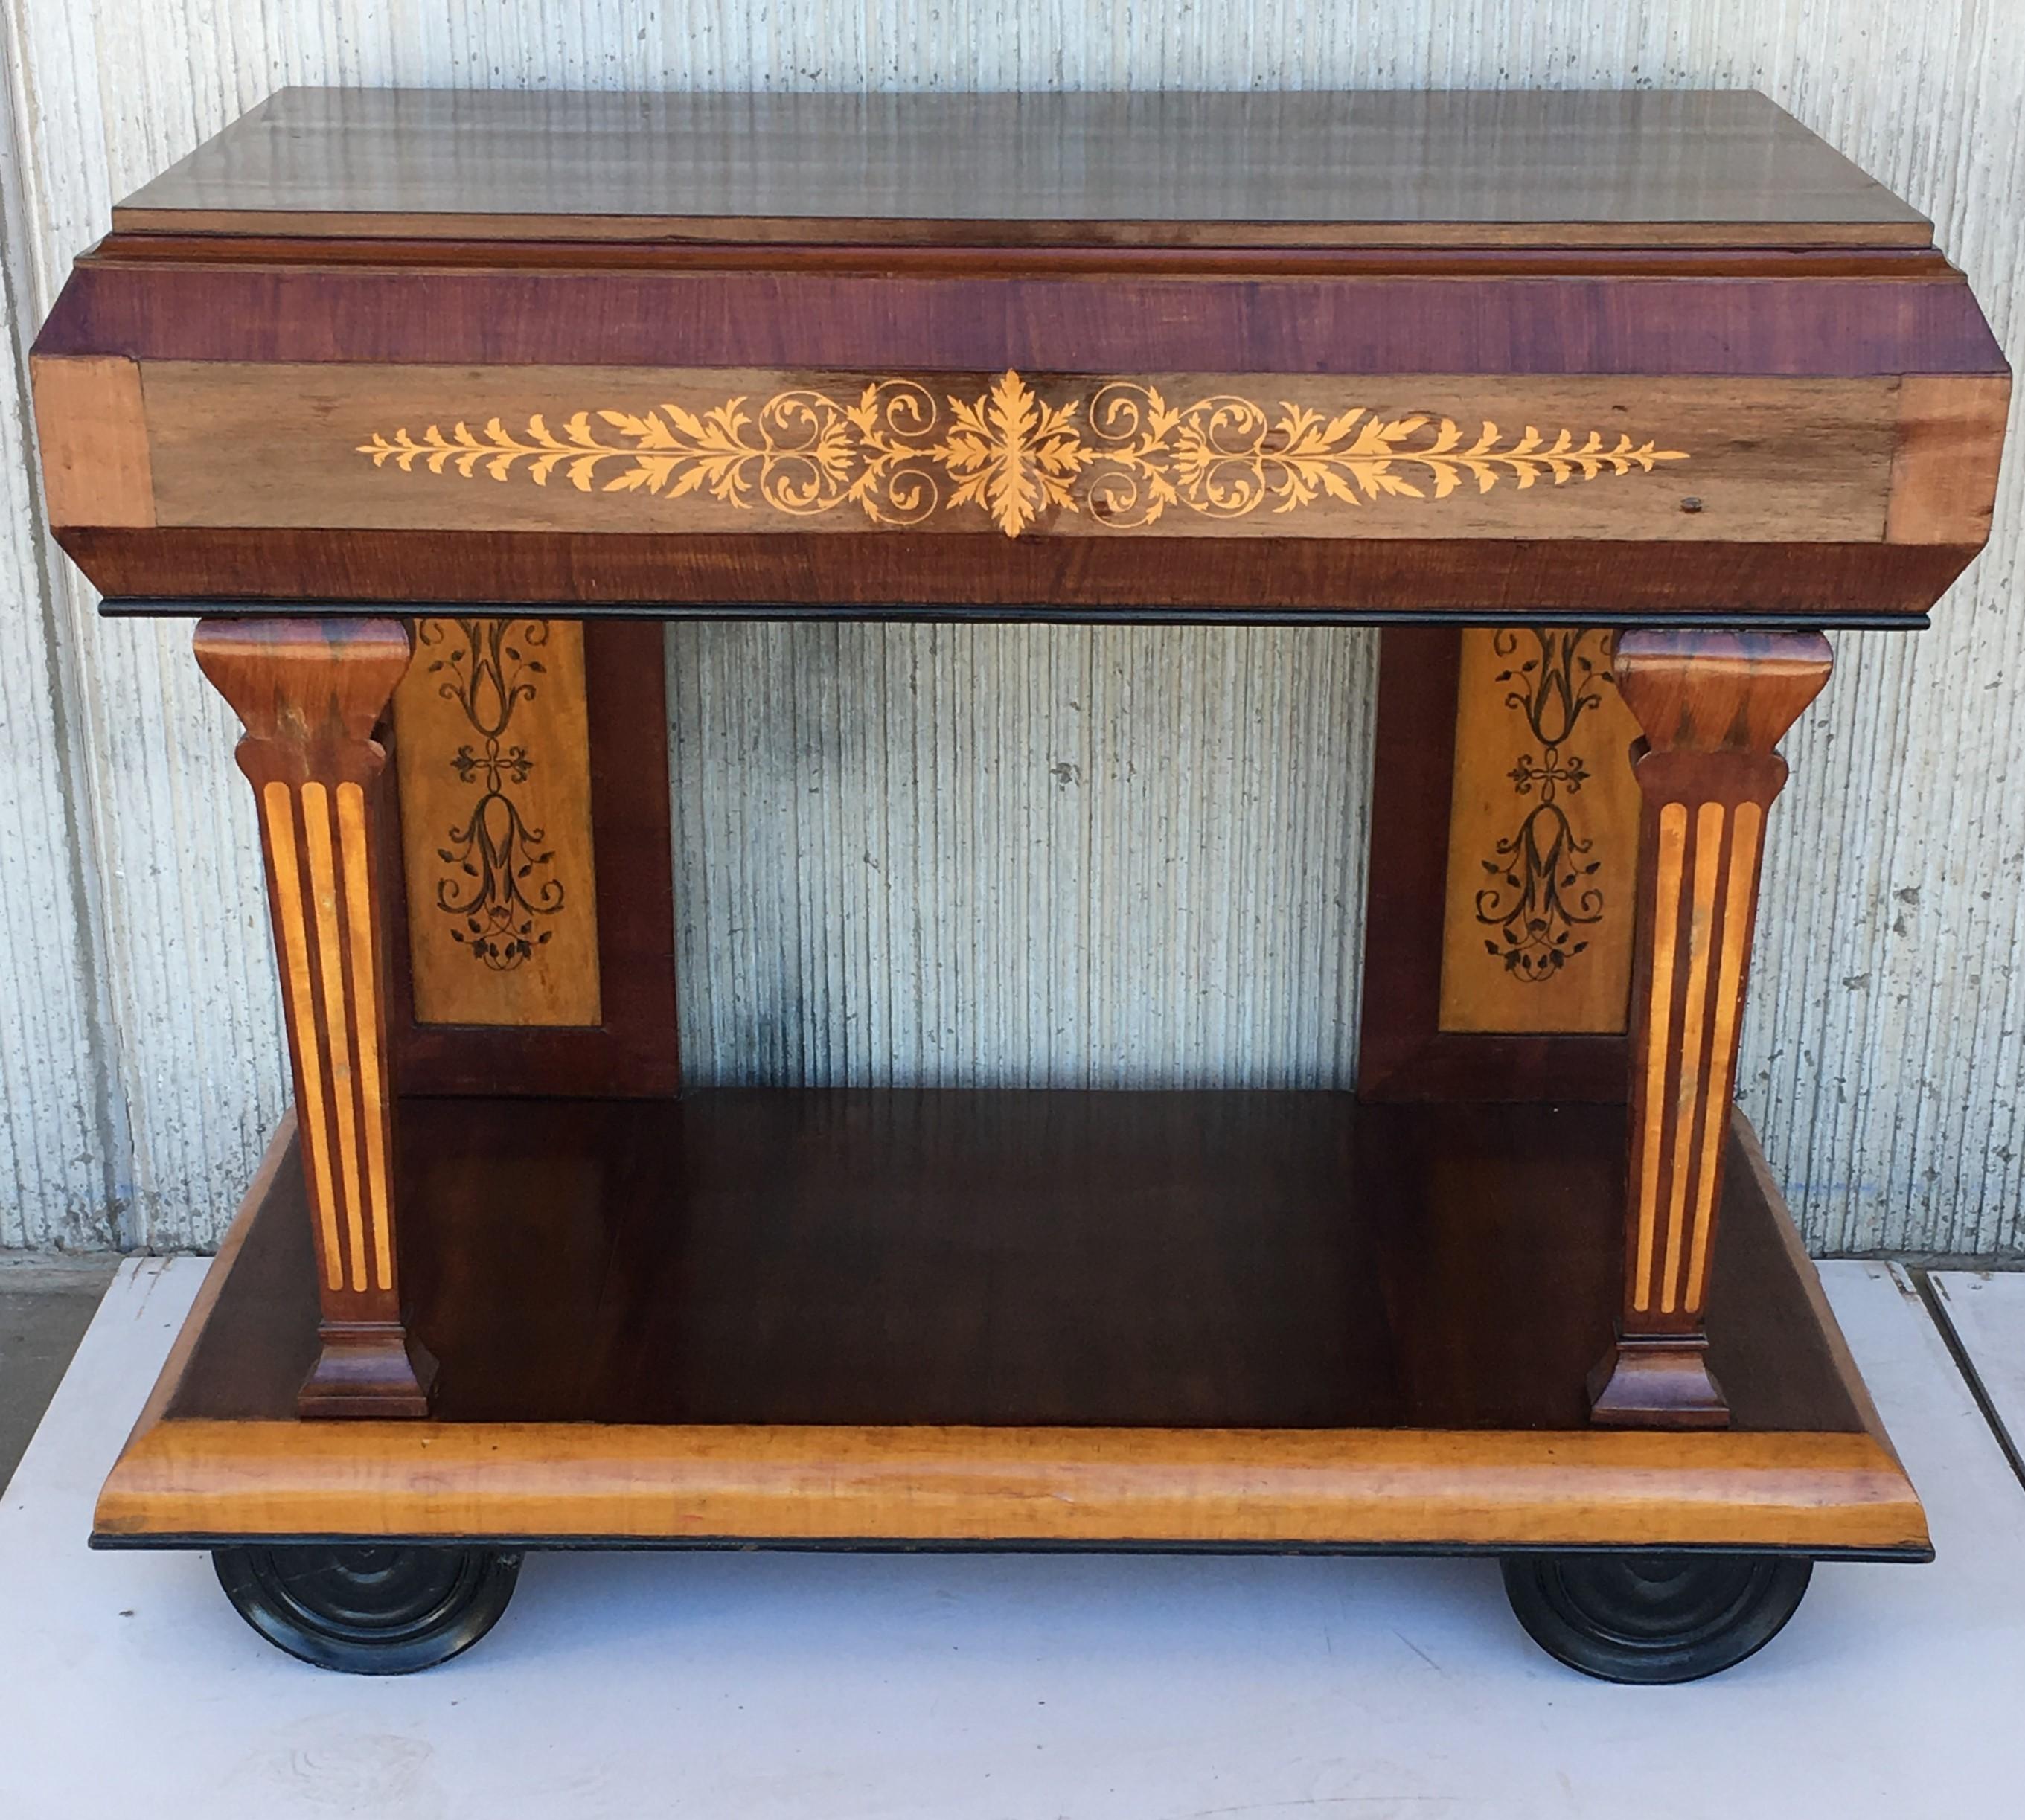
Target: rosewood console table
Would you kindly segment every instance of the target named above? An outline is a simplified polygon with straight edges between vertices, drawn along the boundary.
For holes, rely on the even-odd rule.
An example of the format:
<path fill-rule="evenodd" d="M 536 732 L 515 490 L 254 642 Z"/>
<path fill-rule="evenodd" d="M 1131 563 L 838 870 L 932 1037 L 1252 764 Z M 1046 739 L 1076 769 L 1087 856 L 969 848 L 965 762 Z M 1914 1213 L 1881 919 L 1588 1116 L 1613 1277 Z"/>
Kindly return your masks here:
<path fill-rule="evenodd" d="M 1678 1680 L 1739 1660 L 1784 1621 L 1817 1558 L 1924 1559 L 1928 1532 L 1731 1089 L 1778 741 L 1829 677 L 1831 627 L 1915 628 L 1986 538 L 2009 376 L 1974 299 L 1917 214 L 1752 94 L 674 98 L 288 91 L 119 206 L 42 330 L 33 369 L 50 519 L 111 613 L 196 617 L 196 659 L 245 725 L 239 762 L 256 793 L 296 1096 L 97 1513 L 99 1545 L 209 1548 L 241 1611 L 281 1646 L 327 1665 L 388 1671 L 440 1660 L 490 1625 L 527 1550 L 557 1546 L 1097 1547 L 1494 1551 L 1533 1635 L 1575 1667 L 1621 1679 Z M 1384 628 L 1358 1092 L 682 1092 L 677 1054 L 661 620 L 694 615 L 1364 624 Z"/>

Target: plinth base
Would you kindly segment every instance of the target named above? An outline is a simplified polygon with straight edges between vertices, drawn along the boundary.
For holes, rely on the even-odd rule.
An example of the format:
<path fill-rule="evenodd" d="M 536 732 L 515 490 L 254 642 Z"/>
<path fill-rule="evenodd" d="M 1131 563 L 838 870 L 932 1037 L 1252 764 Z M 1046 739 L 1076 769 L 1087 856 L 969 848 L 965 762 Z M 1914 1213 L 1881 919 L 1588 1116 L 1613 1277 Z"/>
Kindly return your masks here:
<path fill-rule="evenodd" d="M 1735 1129 L 1711 1297 L 1709 1356 L 1730 1401 L 1729 1429 L 1674 1433 L 1592 1426 L 1584 1378 L 1610 1340 L 1620 1263 L 1621 1109 L 1499 1106 L 1368 1106 L 1330 1093 L 721 1092 L 678 1103 L 409 1100 L 400 1108 L 402 1240 L 417 1334 L 443 1361 L 428 1420 L 300 1420 L 293 1398 L 315 1348 L 316 1293 L 300 1180 L 285 1132 L 218 1260 L 149 1408 L 101 1496 L 94 1539 L 103 1546 L 447 1539 L 497 1544 L 1085 1547 L 1368 1550 L 1711 1549 L 1924 1558 L 1926 1527 L 1742 1121 Z"/>
<path fill-rule="evenodd" d="M 1729 1406 L 1707 1363 L 1707 1346 L 1698 1339 L 1689 1342 L 1621 1337 L 1589 1374 L 1591 1420 L 1600 1426 L 1652 1428 L 1722 1428 L 1729 1426 Z"/>

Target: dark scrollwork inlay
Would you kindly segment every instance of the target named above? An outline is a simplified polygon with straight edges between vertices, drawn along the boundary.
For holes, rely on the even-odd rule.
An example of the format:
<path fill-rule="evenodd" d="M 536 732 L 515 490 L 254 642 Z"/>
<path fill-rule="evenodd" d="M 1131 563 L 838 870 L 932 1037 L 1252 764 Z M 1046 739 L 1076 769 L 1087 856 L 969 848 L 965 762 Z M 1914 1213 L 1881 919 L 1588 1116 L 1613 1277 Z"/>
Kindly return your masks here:
<path fill-rule="evenodd" d="M 1604 895 L 1593 881 L 1601 862 L 1591 856 L 1594 842 L 1579 835 L 1570 807 L 1591 775 L 1582 758 L 1568 748 L 1586 712 L 1601 703 L 1601 689 L 1609 685 L 1611 633 L 1592 629 L 1533 628 L 1498 632 L 1494 649 L 1508 664 L 1494 680 L 1509 687 L 1504 705 L 1523 715 L 1532 742 L 1508 774 L 1526 812 L 1512 834 L 1497 842 L 1493 857 L 1481 862 L 1488 879 L 1475 898 L 1476 919 L 1498 933 L 1486 938 L 1486 949 L 1515 978 L 1531 983 L 1551 979 L 1589 945 L 1582 931 L 1602 921 Z"/>
<path fill-rule="evenodd" d="M 537 695 L 536 679 L 546 673 L 538 654 L 549 639 L 547 622 L 537 619 L 464 618 L 421 620 L 418 637 L 423 649 L 441 651 L 428 666 L 442 697 L 458 705 L 476 738 L 461 744 L 450 763 L 461 781 L 480 791 L 466 820 L 451 827 L 437 857 L 452 871 L 437 882 L 435 901 L 439 910 L 454 920 L 453 938 L 486 967 L 502 973 L 519 968 L 553 934 L 543 923 L 564 909 L 564 890 L 560 881 L 544 875 L 553 860 L 542 828 L 530 825 L 513 792 L 526 783 L 537 762 L 523 744 L 508 743 L 515 710 Z"/>

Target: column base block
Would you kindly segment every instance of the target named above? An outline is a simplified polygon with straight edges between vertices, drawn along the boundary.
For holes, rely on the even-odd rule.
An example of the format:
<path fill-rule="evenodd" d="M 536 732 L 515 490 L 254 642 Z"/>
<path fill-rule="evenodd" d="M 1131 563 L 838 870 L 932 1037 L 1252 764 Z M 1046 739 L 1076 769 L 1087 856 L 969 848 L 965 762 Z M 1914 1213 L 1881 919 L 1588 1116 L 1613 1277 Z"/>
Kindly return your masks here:
<path fill-rule="evenodd" d="M 1621 1337 L 1591 1373 L 1589 1380 L 1591 1422 L 1604 1426 L 1665 1429 L 1722 1429 L 1729 1426 L 1729 1407 L 1706 1363 L 1706 1342 L 1700 1339 Z"/>
<path fill-rule="evenodd" d="M 296 1395 L 296 1411 L 303 1419 L 424 1418 L 429 1414 L 429 1397 L 439 1367 L 436 1358 L 399 1324 L 324 1325 L 319 1331 L 322 1348 L 317 1362 Z"/>

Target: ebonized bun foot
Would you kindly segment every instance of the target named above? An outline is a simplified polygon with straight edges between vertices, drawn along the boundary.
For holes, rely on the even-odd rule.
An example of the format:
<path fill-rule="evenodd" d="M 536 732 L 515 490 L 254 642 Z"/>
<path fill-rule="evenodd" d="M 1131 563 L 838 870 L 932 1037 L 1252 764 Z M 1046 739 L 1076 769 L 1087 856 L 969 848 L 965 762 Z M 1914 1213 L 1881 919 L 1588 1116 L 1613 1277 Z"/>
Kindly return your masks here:
<path fill-rule="evenodd" d="M 314 1666 L 356 1674 L 399 1675 L 432 1667 L 463 1651 L 486 1634 L 505 1609 L 517 1579 L 520 1556 L 487 1549 L 350 1544 L 230 1547 L 213 1550 L 214 1566 L 227 1597 L 253 1628 L 275 1646 Z"/>
<path fill-rule="evenodd" d="M 1521 1625 L 1542 1648 L 1567 1665 L 1598 1679 L 1632 1685 L 1684 1682 L 1714 1675 L 1744 1660 L 1775 1636 L 1797 1608 L 1808 1586 L 1814 1563 L 1805 1557 L 1764 1554 L 1663 1554 L 1572 1552 L 1505 1558 L 1501 1565 L 1508 1595 Z"/>

